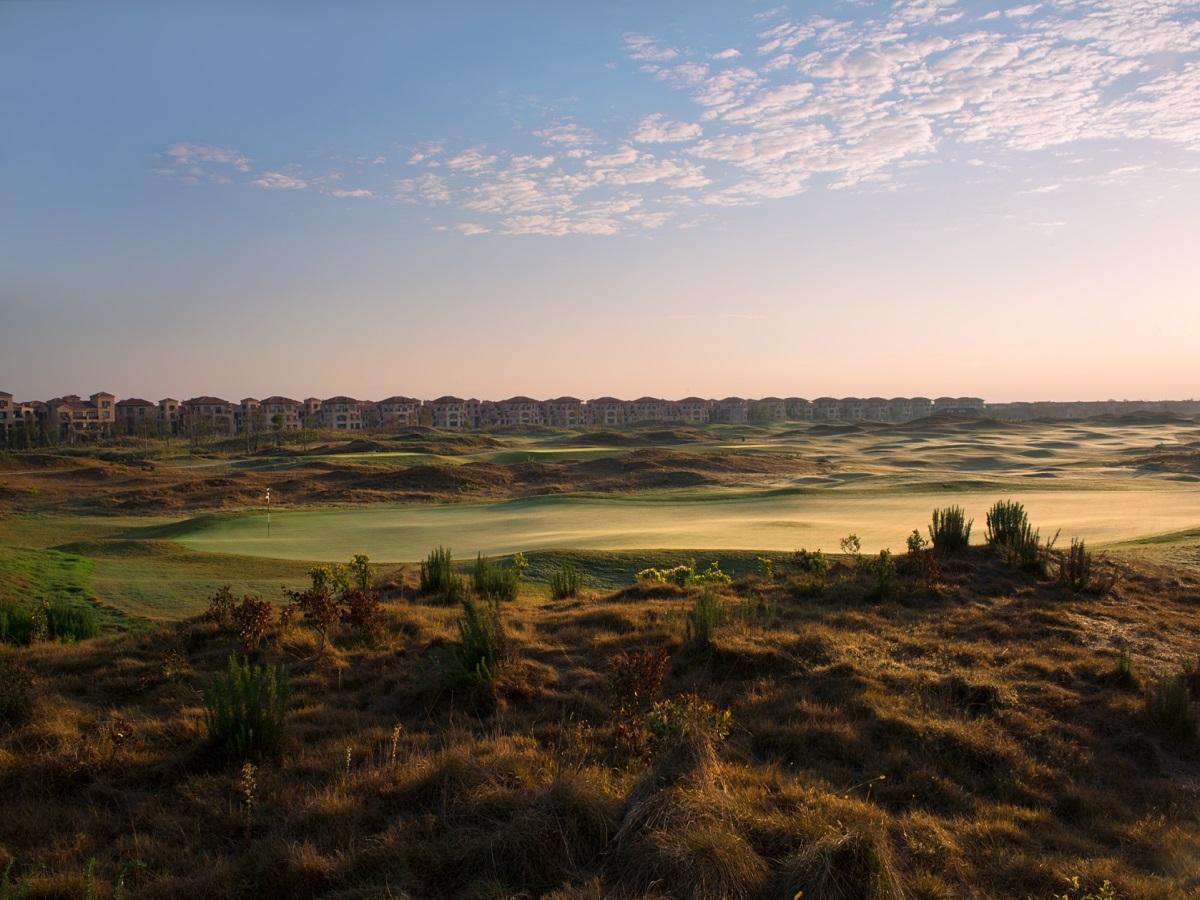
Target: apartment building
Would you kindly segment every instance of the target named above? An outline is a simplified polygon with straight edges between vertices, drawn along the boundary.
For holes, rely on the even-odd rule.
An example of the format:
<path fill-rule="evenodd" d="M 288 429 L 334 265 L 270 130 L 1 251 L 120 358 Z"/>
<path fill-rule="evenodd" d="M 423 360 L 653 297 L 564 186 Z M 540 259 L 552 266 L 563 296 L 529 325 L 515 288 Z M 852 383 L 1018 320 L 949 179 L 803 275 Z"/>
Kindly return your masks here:
<path fill-rule="evenodd" d="M 545 425 L 545 420 L 541 403 L 528 397 L 522 396 L 517 396 L 505 400 L 499 401 L 494 405 L 495 424 L 501 426 L 514 426 Z"/>
<path fill-rule="evenodd" d="M 544 423 L 556 427 L 570 428 L 584 425 L 584 404 L 577 398 L 566 396 L 546 401 L 542 404 Z"/>
<path fill-rule="evenodd" d="M 625 404 L 624 419 L 625 423 L 654 422 L 664 422 L 668 420 L 668 405 L 666 401 L 651 397 L 643 397 Z"/>
<path fill-rule="evenodd" d="M 68 395 L 47 401 L 42 411 L 46 428 L 63 440 L 72 441 L 80 437 L 105 435 L 111 434 L 116 421 L 115 396 L 106 392 L 100 392 L 90 396 L 88 400 L 83 400 L 77 395 Z"/>
<path fill-rule="evenodd" d="M 467 402 L 461 398 L 450 396 L 443 396 L 433 401 L 429 404 L 431 411 L 433 427 L 451 430 L 463 430 L 469 427 L 472 421 L 469 415 Z"/>
<path fill-rule="evenodd" d="M 617 426 L 625 423 L 625 403 L 613 397 L 602 397 L 587 401 L 585 412 L 585 421 L 589 424 L 607 427 Z"/>
<path fill-rule="evenodd" d="M 240 406 L 223 399 L 211 396 L 199 396 L 184 401 L 181 405 L 181 422 L 183 430 L 191 437 L 198 437 L 206 434 L 221 435 L 232 435 L 236 433 L 239 416 Z"/>
<path fill-rule="evenodd" d="M 713 407 L 712 420 L 718 422 L 732 424 L 743 424 L 749 422 L 749 401 L 742 398 L 729 397 L 716 401 Z"/>
<path fill-rule="evenodd" d="M 933 402 L 933 414 L 938 415 L 978 416 L 983 414 L 985 404 L 982 398 L 970 397 L 938 397 Z"/>
<path fill-rule="evenodd" d="M 0 436 L 15 426 L 17 420 L 15 416 L 16 412 L 16 405 L 13 400 L 13 396 L 11 393 L 0 391 Z"/>
<path fill-rule="evenodd" d="M 318 422 L 320 427 L 332 430 L 347 431 L 359 431 L 363 429 L 363 413 L 365 404 L 353 398 L 345 396 L 338 396 L 320 401 L 320 409 L 318 415 Z"/>
<path fill-rule="evenodd" d="M 158 420 L 165 433 L 177 434 L 180 429 L 182 414 L 182 405 L 179 400 L 172 398 L 162 398 L 157 405 L 157 412 Z"/>
<path fill-rule="evenodd" d="M 759 400 L 750 402 L 750 420 L 759 423 L 765 423 L 783 421 L 787 418 L 787 406 L 785 401 L 776 397 L 767 397 Z"/>
<path fill-rule="evenodd" d="M 414 426 L 420 424 L 421 401 L 414 398 L 402 396 L 393 396 L 374 404 L 374 423 L 383 426 Z"/>
<path fill-rule="evenodd" d="M 116 423 L 125 434 L 139 434 L 143 435 L 158 431 L 159 427 L 158 410 L 156 404 L 140 398 L 129 398 L 115 402 Z"/>
<path fill-rule="evenodd" d="M 785 399 L 785 406 L 787 419 L 798 421 L 811 420 L 812 416 L 812 404 L 806 399 L 798 397 L 789 397 Z"/>
<path fill-rule="evenodd" d="M 677 417 L 678 421 L 689 424 L 702 424 L 710 421 L 712 402 L 695 396 L 682 399 L 676 403 Z"/>
<path fill-rule="evenodd" d="M 812 402 L 812 418 L 816 421 L 828 421 L 837 419 L 841 416 L 842 404 L 838 399 L 830 397 L 819 397 Z"/>
<path fill-rule="evenodd" d="M 302 424 L 302 418 L 303 404 L 299 401 L 284 396 L 274 395 L 261 400 L 261 412 L 267 426 L 274 430 L 276 426 L 276 422 L 280 422 L 280 430 L 298 430 Z"/>

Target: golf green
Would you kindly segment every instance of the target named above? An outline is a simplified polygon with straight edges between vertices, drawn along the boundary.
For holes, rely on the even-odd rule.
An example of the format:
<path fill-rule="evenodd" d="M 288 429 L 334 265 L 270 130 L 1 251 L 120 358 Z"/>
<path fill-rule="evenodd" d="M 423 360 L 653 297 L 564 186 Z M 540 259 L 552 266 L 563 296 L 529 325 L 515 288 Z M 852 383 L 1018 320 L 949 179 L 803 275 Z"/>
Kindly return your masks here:
<path fill-rule="evenodd" d="M 960 503 L 975 520 L 974 539 L 983 540 L 985 511 L 996 499 L 1009 498 L 1023 501 L 1035 526 L 1048 538 L 1060 529 L 1064 540 L 1077 536 L 1098 544 L 1187 529 L 1200 525 L 1200 488 L 1164 486 L 1156 489 L 921 492 L 845 494 L 830 491 L 744 495 L 715 499 L 658 499 L 549 497 L 505 502 L 366 507 L 272 513 L 269 538 L 264 514 L 200 519 L 176 539 L 193 550 L 285 559 L 334 560 L 365 552 L 375 560 L 400 562 L 421 559 L 433 546 L 450 546 L 461 557 L 479 552 L 494 555 L 548 548 L 608 550 L 720 548 L 727 549 L 788 550 L 804 547 L 837 550 L 840 539 L 852 531 L 860 537 L 864 551 L 904 548 L 906 536 L 915 528 L 924 529 L 934 507 Z"/>

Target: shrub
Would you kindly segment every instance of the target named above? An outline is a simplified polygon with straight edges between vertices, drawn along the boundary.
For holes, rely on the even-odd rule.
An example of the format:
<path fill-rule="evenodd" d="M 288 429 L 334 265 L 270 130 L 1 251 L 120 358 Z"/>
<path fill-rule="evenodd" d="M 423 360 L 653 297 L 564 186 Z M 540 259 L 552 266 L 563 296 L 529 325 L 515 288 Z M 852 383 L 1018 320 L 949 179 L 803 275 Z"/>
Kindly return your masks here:
<path fill-rule="evenodd" d="M 843 554 L 854 557 L 856 563 L 859 561 L 861 553 L 861 542 L 856 533 L 851 533 L 840 540 L 840 548 Z"/>
<path fill-rule="evenodd" d="M 0 725 L 11 727 L 18 727 L 31 721 L 33 713 L 33 686 L 31 677 L 26 669 L 13 660 L 4 656 L 0 656 Z"/>
<path fill-rule="evenodd" d="M 686 640 L 693 643 L 705 648 L 711 644 L 713 633 L 725 620 L 725 609 L 717 594 L 712 589 L 705 589 L 697 596 L 692 609 L 685 613 Z"/>
<path fill-rule="evenodd" d="M 968 547 L 973 520 L 967 520 L 963 509 L 957 505 L 945 508 L 935 509 L 932 514 L 932 522 L 929 528 L 929 535 L 934 551 L 941 555 L 954 555 L 965 551 Z"/>
<path fill-rule="evenodd" d="M 1118 646 L 1118 653 L 1114 668 L 1114 677 L 1118 685 L 1129 687 L 1135 686 L 1138 680 L 1133 668 L 1131 649 L 1129 642 L 1122 639 Z"/>
<path fill-rule="evenodd" d="M 1026 534 L 1030 529 L 1028 517 L 1022 503 L 1014 501 L 1001 500 L 996 502 L 986 514 L 986 542 L 992 546 L 1003 546 L 1011 544 Z"/>
<path fill-rule="evenodd" d="M 1151 680 L 1147 688 L 1146 705 L 1148 716 L 1173 736 L 1181 740 L 1190 740 L 1196 736 L 1198 728 L 1198 719 L 1192 704 L 1192 698 L 1186 673 L 1179 673 L 1172 676 L 1160 675 Z"/>
<path fill-rule="evenodd" d="M 218 624 L 223 628 L 232 628 L 232 614 L 237 602 L 229 584 L 221 586 L 209 599 L 205 618 Z"/>
<path fill-rule="evenodd" d="M 722 586 L 732 584 L 732 578 L 721 570 L 718 561 L 714 560 L 704 572 L 699 573 L 694 576 L 693 581 L 695 584 L 706 585 L 717 585 Z"/>
<path fill-rule="evenodd" d="M 1115 577 L 1098 575 L 1093 570 L 1094 561 L 1093 554 L 1087 550 L 1084 541 L 1072 538 L 1070 549 L 1060 557 L 1060 565 L 1059 582 L 1078 593 L 1085 592 L 1096 594 L 1105 594 L 1115 585 Z"/>
<path fill-rule="evenodd" d="M 247 595 L 232 609 L 231 618 L 233 625 L 244 648 L 248 651 L 257 649 L 275 624 L 276 619 L 273 604 L 259 596 Z"/>
<path fill-rule="evenodd" d="M 582 572 L 574 565 L 569 563 L 551 572 L 549 582 L 552 598 L 557 600 L 561 599 L 577 597 L 582 589 Z"/>
<path fill-rule="evenodd" d="M 347 567 L 341 564 L 332 564 L 314 567 L 308 571 L 311 580 L 313 591 L 325 591 L 329 593 L 338 593 L 348 591 L 351 586 L 351 574 Z"/>
<path fill-rule="evenodd" d="M 772 559 L 768 557 L 760 557 L 757 557 L 758 575 L 765 580 L 773 580 L 774 576 L 774 564 Z"/>
<path fill-rule="evenodd" d="M 622 652 L 614 656 L 608 682 L 608 688 L 612 711 L 614 742 L 619 750 L 634 756 L 640 756 L 645 752 L 648 739 L 643 719 L 660 692 L 670 657 L 665 647 L 657 646 Z"/>
<path fill-rule="evenodd" d="M 370 592 L 374 578 L 373 568 L 367 555 L 363 554 L 356 554 L 352 559 L 348 567 L 348 573 L 351 586 L 361 592 L 366 593 Z"/>
<path fill-rule="evenodd" d="M 800 594 L 813 595 L 822 594 L 826 588 L 829 568 L 828 559 L 820 549 L 811 552 L 801 548 L 793 554 L 793 563 L 800 571 L 804 577 L 803 582 L 798 586 Z"/>
<path fill-rule="evenodd" d="M 889 550 L 885 549 L 879 552 L 878 556 L 871 559 L 869 566 L 871 574 L 874 579 L 873 596 L 879 599 L 884 599 L 894 592 L 897 580 L 895 562 Z"/>
<path fill-rule="evenodd" d="M 205 720 L 211 747 L 229 761 L 277 757 L 285 740 L 286 708 L 289 692 L 287 674 L 273 666 L 250 665 L 246 660 L 230 656 L 226 673 L 217 675 L 210 690 L 204 693 Z"/>
<path fill-rule="evenodd" d="M 451 550 L 443 547 L 439 547 L 429 553 L 426 560 L 420 564 L 420 590 L 422 594 L 444 594 L 448 600 L 460 598 L 462 591 L 462 579 L 455 573 Z"/>
<path fill-rule="evenodd" d="M 1002 559 L 1007 565 L 1030 572 L 1044 573 L 1047 556 L 1055 541 L 1043 547 L 1040 538 L 1040 532 L 1025 523 L 1018 531 L 1007 538 L 1005 542 L 995 545 Z"/>
<path fill-rule="evenodd" d="M 0 642 L 15 644 L 28 644 L 32 642 L 35 626 L 33 615 L 28 609 L 9 601 L 0 602 Z"/>
<path fill-rule="evenodd" d="M 648 737 L 651 752 L 656 753 L 685 735 L 692 734 L 703 735 L 714 743 L 724 740 L 730 732 L 731 714 L 729 710 L 723 710 L 694 694 L 684 694 L 654 704 L 644 718 L 644 724 Z"/>
<path fill-rule="evenodd" d="M 74 603 L 61 599 L 57 599 L 43 606 L 46 634 L 49 639 L 65 642 L 73 642 L 97 637 L 100 632 L 99 620 L 96 611 L 89 605 L 82 603 Z"/>
<path fill-rule="evenodd" d="M 650 568 L 641 570 L 635 575 L 637 582 L 672 584 L 682 588 L 690 585 L 696 578 L 694 564 L 682 564 L 668 569 Z"/>
<path fill-rule="evenodd" d="M 463 615 L 458 619 L 459 642 L 454 649 L 454 659 L 459 676 L 466 680 L 483 683 L 492 681 L 508 653 L 508 642 L 501 615 L 499 601 L 486 599 L 476 600 L 468 599 L 463 602 Z"/>
<path fill-rule="evenodd" d="M 517 599 L 521 577 L 521 570 L 515 567 L 501 567 L 479 553 L 472 574 L 472 581 L 475 592 L 482 597 L 489 599 L 511 601 Z"/>
<path fill-rule="evenodd" d="M 353 589 L 341 596 L 341 619 L 346 624 L 370 635 L 377 635 L 382 627 L 383 610 L 378 593 L 369 590 Z"/>

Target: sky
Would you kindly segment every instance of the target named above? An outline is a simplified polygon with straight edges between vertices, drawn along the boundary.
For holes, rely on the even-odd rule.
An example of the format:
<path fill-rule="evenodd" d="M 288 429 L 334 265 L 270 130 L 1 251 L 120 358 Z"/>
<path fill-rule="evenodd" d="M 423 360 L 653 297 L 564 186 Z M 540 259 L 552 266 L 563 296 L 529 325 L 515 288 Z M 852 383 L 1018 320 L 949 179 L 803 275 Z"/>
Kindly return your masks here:
<path fill-rule="evenodd" d="M 0 385 L 23 400 L 104 390 L 123 396 L 469 396 L 975 395 L 994 400 L 1200 397 L 1200 3 L 1195 0 L 1070 0 L 1014 4 L 952 0 L 757 2 L 267 3 L 6 1 L 0 7 Z"/>

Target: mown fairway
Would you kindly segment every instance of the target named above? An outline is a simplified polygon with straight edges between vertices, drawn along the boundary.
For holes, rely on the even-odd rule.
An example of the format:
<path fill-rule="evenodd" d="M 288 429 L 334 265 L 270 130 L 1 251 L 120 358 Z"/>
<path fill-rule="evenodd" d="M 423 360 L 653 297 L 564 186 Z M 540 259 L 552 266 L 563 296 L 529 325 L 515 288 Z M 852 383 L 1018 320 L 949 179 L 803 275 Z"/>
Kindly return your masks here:
<path fill-rule="evenodd" d="M 547 548 L 606 550 L 661 548 L 706 548 L 788 550 L 804 547 L 836 550 L 840 539 L 851 532 L 858 534 L 866 551 L 887 547 L 900 551 L 911 529 L 925 526 L 934 507 L 958 502 L 976 519 L 976 537 L 983 539 L 985 510 L 1000 496 L 1022 500 L 1047 539 L 1061 528 L 1064 539 L 1075 535 L 1097 544 L 1180 530 L 1200 524 L 1200 489 L 1166 486 L 1150 490 L 1047 490 L 1027 492 L 914 492 L 897 494 L 817 492 L 760 494 L 726 499 L 702 494 L 689 499 L 547 498 L 505 502 L 298 511 L 273 514 L 271 535 L 268 539 L 264 515 L 206 519 L 179 534 L 176 540 L 193 550 L 285 559 L 342 559 L 363 551 L 378 560 L 413 561 L 433 547 L 446 544 L 461 554 L 501 554 Z"/>

